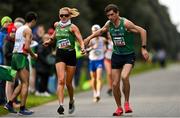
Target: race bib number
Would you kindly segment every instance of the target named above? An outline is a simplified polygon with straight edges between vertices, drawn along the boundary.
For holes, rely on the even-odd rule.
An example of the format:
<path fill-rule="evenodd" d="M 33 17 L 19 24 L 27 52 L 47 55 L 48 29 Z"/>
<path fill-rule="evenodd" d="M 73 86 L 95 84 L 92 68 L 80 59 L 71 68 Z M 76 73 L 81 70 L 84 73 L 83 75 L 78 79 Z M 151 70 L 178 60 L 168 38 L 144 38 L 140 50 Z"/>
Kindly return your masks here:
<path fill-rule="evenodd" d="M 126 44 L 124 38 L 125 37 L 115 37 L 114 40 L 114 44 L 117 46 L 125 46 Z"/>
<path fill-rule="evenodd" d="M 94 52 L 95 57 L 96 56 L 97 56 L 101 55 L 101 51 L 97 50 Z"/>
<path fill-rule="evenodd" d="M 71 46 L 71 44 L 69 40 L 67 39 L 62 39 L 57 42 L 58 44 L 58 48 L 67 48 Z"/>

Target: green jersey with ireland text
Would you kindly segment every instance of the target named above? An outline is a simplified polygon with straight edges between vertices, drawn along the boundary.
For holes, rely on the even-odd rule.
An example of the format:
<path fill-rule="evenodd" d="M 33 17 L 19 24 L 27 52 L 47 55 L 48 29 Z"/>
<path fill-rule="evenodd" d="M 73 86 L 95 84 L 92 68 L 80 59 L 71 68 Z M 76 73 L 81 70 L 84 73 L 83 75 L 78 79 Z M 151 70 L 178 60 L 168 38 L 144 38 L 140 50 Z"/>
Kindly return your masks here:
<path fill-rule="evenodd" d="M 113 53 L 120 55 L 125 55 L 130 54 L 134 52 L 134 36 L 132 32 L 127 31 L 127 29 L 126 29 L 124 24 L 125 18 L 120 18 L 120 25 L 117 27 L 116 28 L 112 22 L 109 23 L 109 31 L 112 38 L 113 44 Z"/>
<path fill-rule="evenodd" d="M 60 27 L 60 25 L 57 26 L 55 30 L 56 32 L 56 47 L 59 49 L 74 49 L 75 47 L 75 42 L 76 38 L 74 34 L 70 31 L 70 28 L 71 24 L 65 27 Z"/>

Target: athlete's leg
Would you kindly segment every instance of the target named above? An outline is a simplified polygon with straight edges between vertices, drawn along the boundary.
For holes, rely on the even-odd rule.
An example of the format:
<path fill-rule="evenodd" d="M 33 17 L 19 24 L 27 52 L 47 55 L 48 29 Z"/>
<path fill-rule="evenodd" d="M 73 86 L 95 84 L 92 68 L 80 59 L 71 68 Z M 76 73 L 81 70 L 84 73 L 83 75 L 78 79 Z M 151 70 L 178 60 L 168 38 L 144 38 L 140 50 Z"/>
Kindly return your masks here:
<path fill-rule="evenodd" d="M 74 99 L 73 96 L 74 98 L 74 93 L 72 84 L 72 80 L 75 73 L 76 67 L 74 66 L 67 66 L 66 69 L 66 73 L 67 71 L 66 76 L 66 84 L 68 92 L 70 98 L 69 105 L 69 111 L 68 111 L 71 115 L 73 113 L 75 109 L 74 103 Z"/>
<path fill-rule="evenodd" d="M 132 112 L 132 108 L 130 106 L 129 101 L 130 91 L 130 87 L 129 76 L 132 69 L 132 66 L 134 65 L 130 64 L 125 64 L 123 68 L 121 76 L 123 83 L 123 92 L 125 97 L 125 101 L 124 105 L 125 113 L 131 113 Z"/>
<path fill-rule="evenodd" d="M 112 82 L 113 93 L 115 100 L 115 101 L 117 105 L 117 107 L 121 107 L 121 98 L 120 83 L 120 79 L 121 69 L 112 69 L 112 76 L 113 84 Z"/>
<path fill-rule="evenodd" d="M 64 99 L 64 92 L 65 78 L 65 70 L 66 66 L 64 62 L 58 62 L 60 63 L 56 63 L 56 70 L 58 79 L 57 92 L 58 97 L 59 101 L 59 104 L 62 105 L 63 105 Z"/>
<path fill-rule="evenodd" d="M 14 89 L 15 81 L 11 82 L 7 81 L 6 84 L 6 96 L 8 101 L 9 101 L 13 93 Z"/>
<path fill-rule="evenodd" d="M 97 93 L 97 97 L 100 97 L 100 93 L 102 85 L 102 80 L 101 82 L 102 76 L 102 68 L 97 68 L 96 73 L 96 87 Z"/>
<path fill-rule="evenodd" d="M 66 84 L 68 92 L 70 99 L 70 101 L 73 101 L 74 91 L 73 92 L 72 80 L 75 73 L 76 67 L 74 66 L 67 66 L 66 69 Z"/>
<path fill-rule="evenodd" d="M 31 76 L 30 81 L 30 88 L 29 88 L 31 93 L 35 92 L 36 91 L 35 86 L 36 82 L 35 84 L 36 80 L 36 71 L 35 67 L 33 67 L 32 66 L 31 71 L 30 75 L 31 73 L 30 78 Z"/>
<path fill-rule="evenodd" d="M 18 87 L 17 85 L 15 89 L 14 90 L 15 79 L 13 82 L 9 82 L 5 85 L 7 85 L 6 88 L 6 92 L 8 96 L 8 100 L 13 102 L 16 97 L 20 94 L 22 85 L 20 84 L 22 83 L 18 84 Z M 16 79 L 19 74 L 19 72 L 17 72 Z"/>
<path fill-rule="evenodd" d="M 21 91 L 21 97 L 20 95 L 21 99 L 21 106 L 25 106 L 28 94 L 29 80 L 29 71 L 25 68 L 23 68 L 23 69 L 19 71 L 19 75 L 21 83 L 21 88 L 22 86 Z"/>
<path fill-rule="evenodd" d="M 104 62 L 106 72 L 106 76 L 108 77 L 106 77 L 108 82 L 109 90 L 112 90 L 112 73 L 111 62 L 105 59 Z"/>
<path fill-rule="evenodd" d="M 93 97 L 96 97 L 97 95 L 96 81 L 96 72 L 90 71 L 91 85 L 93 92 Z"/>
<path fill-rule="evenodd" d="M 12 99 L 13 98 L 14 100 L 16 96 L 17 97 L 19 94 L 21 90 L 21 86 L 22 85 L 18 86 L 19 84 L 16 86 L 15 87 L 15 82 L 19 80 L 17 80 L 18 76 L 18 71 L 16 75 L 16 76 L 13 81 L 14 82 L 11 82 L 7 81 L 6 84 L 6 96 L 8 101 Z M 14 96 L 13 94 L 14 92 Z"/>
<path fill-rule="evenodd" d="M 16 97 L 20 94 L 22 86 L 20 83 L 14 90 L 11 96 L 9 97 L 9 101 L 12 101 L 13 102 Z"/>
<path fill-rule="evenodd" d="M 125 102 L 128 102 L 129 101 L 130 91 L 130 87 L 129 76 L 133 66 L 132 64 L 125 64 L 123 67 L 122 71 L 121 76 L 123 83 L 123 91 L 125 98 Z"/>
<path fill-rule="evenodd" d="M 3 107 L 6 109 L 10 112 L 14 113 L 18 113 L 14 110 L 13 106 L 13 102 L 18 95 L 20 94 L 22 86 L 21 84 L 18 84 L 18 87 L 17 85 L 15 89 L 13 88 L 14 91 L 10 94 L 9 95 L 8 101 L 9 99 L 8 103 Z M 7 89 L 9 89 L 8 87 Z M 14 81 L 15 81 L 15 80 L 14 79 Z M 7 90 L 7 92 L 8 92 L 8 91 Z"/>

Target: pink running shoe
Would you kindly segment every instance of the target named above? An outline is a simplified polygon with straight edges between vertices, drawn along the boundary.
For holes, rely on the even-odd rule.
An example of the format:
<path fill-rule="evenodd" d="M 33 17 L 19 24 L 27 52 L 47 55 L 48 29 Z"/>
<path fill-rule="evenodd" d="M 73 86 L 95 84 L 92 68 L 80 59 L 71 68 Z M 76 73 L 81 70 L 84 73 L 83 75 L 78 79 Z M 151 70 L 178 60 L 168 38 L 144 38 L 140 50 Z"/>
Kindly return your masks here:
<path fill-rule="evenodd" d="M 131 107 L 130 106 L 128 102 L 125 102 L 124 106 L 125 112 L 126 113 L 132 113 L 133 112 Z"/>
<path fill-rule="evenodd" d="M 123 113 L 123 109 L 120 107 L 119 106 L 113 114 L 113 116 L 121 116 Z"/>

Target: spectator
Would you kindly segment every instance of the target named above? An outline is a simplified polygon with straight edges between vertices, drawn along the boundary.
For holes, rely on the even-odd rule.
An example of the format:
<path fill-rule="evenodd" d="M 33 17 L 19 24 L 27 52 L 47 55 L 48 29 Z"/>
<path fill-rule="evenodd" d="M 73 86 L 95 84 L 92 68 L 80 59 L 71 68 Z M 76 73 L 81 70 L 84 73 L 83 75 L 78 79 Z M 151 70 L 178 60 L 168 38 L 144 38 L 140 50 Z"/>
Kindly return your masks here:
<path fill-rule="evenodd" d="M 3 65 L 4 63 L 3 50 L 3 46 L 4 40 L 7 35 L 7 29 L 8 25 L 12 22 L 12 19 L 8 16 L 4 16 L 1 20 L 1 24 L 2 28 L 0 30 L 0 65 Z M 5 80 L 0 80 L 0 104 L 5 104 L 6 103 L 5 94 L 5 82 L 6 84 Z"/>
<path fill-rule="evenodd" d="M 157 55 L 158 60 L 160 65 L 162 68 L 166 67 L 166 54 L 165 50 L 161 48 L 161 49 L 158 50 Z"/>
<path fill-rule="evenodd" d="M 48 88 L 48 79 L 51 73 L 51 68 L 53 63 L 49 63 L 48 58 L 51 54 L 52 56 L 52 49 L 49 45 L 49 47 L 45 47 L 42 45 L 40 45 L 38 47 L 37 54 L 38 52 L 37 68 L 38 66 L 37 71 L 37 78 L 36 82 L 37 86 L 37 92 L 34 94 L 44 96 L 50 96 Z M 45 34 L 42 38 L 42 43 L 40 41 L 40 44 L 42 44 L 44 42 L 48 40 L 49 40 L 50 37 L 49 34 Z"/>

